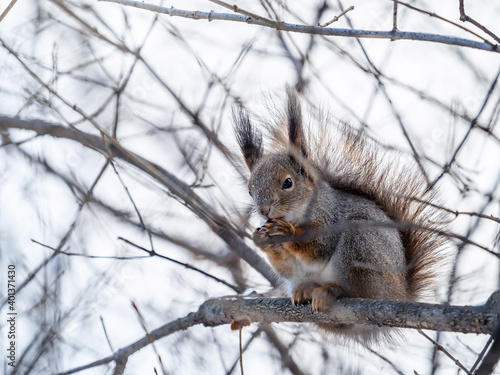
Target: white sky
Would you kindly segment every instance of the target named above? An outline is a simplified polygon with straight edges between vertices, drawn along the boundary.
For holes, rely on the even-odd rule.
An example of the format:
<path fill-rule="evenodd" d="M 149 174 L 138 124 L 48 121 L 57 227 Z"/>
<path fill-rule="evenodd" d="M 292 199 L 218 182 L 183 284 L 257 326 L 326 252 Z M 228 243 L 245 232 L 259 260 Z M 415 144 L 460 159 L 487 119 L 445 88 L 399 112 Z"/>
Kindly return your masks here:
<path fill-rule="evenodd" d="M 100 260 L 60 256 L 17 297 L 19 336 L 18 353 L 24 350 L 47 316 L 58 319 L 56 308 L 36 308 L 45 285 L 58 285 L 57 299 L 63 312 L 69 312 L 60 328 L 64 342 L 57 342 L 58 361 L 43 357 L 40 366 L 55 373 L 110 355 L 98 316 L 102 316 L 115 350 L 144 335 L 129 301 L 135 300 L 151 329 L 195 310 L 205 299 L 232 293 L 229 289 L 158 258 L 129 261 Z M 189 20 L 162 16 L 140 52 L 162 79 L 195 111 L 207 93 L 207 83 L 214 73 L 254 112 L 263 117 L 262 97 L 279 95 L 287 84 L 295 84 L 295 69 L 285 54 L 273 30 L 243 24 Z M 403 87 L 412 87 L 470 117 L 475 117 L 500 66 L 499 54 L 482 51 L 414 41 L 362 40 L 363 45 L 373 64 L 394 81 L 384 79 L 387 90 L 418 150 L 440 165 L 448 161 L 469 127 L 467 122 L 451 116 L 447 110 Z M 77 31 L 81 26 L 49 1 L 19 1 L 0 24 L 0 38 L 18 53 L 26 64 L 70 102 L 92 115 L 113 92 L 105 85 L 126 75 L 134 59 L 95 37 L 91 38 L 92 54 Z M 3 270 L 9 263 L 17 264 L 20 281 L 52 252 L 33 243 L 31 239 L 56 247 L 74 219 L 78 206 L 71 192 L 58 180 L 26 161 L 11 146 L 0 148 L 0 257 Z M 366 58 L 353 38 L 329 38 L 318 42 L 304 75 L 309 81 L 307 100 L 325 109 L 336 119 L 367 122 L 370 133 L 381 142 L 405 150 L 409 149 L 387 100 L 379 92 L 370 107 L 377 80 L 356 66 L 367 67 Z M 172 97 L 139 63 L 123 95 L 119 137 L 126 147 L 176 173 L 187 182 L 194 180 L 169 134 L 150 135 L 150 122 L 158 126 L 191 126 L 190 120 L 181 112 Z M 174 374 L 200 373 L 223 374 L 238 356 L 238 336 L 227 327 L 209 328 L 195 327 L 186 335 L 178 334 L 159 341 L 157 347 L 168 370 Z M 185 208 L 166 196 L 158 186 L 127 165 L 117 162 L 120 173 L 148 224 L 216 253 L 225 251 L 225 245 Z M 459 154 L 456 168 L 471 190 L 462 196 L 453 179 L 446 175 L 441 185 L 443 205 L 461 211 L 480 211 L 499 176 L 500 144 L 476 129 Z M 4 48 L 0 48 L 0 114 L 62 123 L 81 120 L 79 115 L 42 89 Z M 65 250 L 96 255 L 145 255 L 117 240 L 118 235 L 148 247 L 147 235 L 95 208 L 83 210 L 76 229 Z M 43 138 L 27 143 L 21 148 L 32 156 L 44 158 L 60 173 L 77 176 L 77 181 L 88 189 L 104 163 L 103 157 L 72 142 Z M 110 39 L 123 36 L 129 48 L 139 47 L 155 15 L 147 11 L 101 2 L 77 2 L 73 4 L 90 4 L 114 32 L 105 28 L 96 18 L 71 4 L 75 12 Z M 498 260 L 476 248 L 468 245 L 458 267 L 461 278 L 453 304 L 475 304 L 485 300 L 498 286 Z M 218 188 L 198 191 L 206 200 L 230 211 L 249 203 L 248 193 L 232 168 L 215 152 L 211 153 L 208 174 Z M 397 347 L 381 348 L 381 352 L 406 373 L 429 374 L 430 343 L 412 331 Z M 302 369 L 312 374 L 323 374 L 321 353 L 313 341 L 322 339 L 305 326 L 279 324 L 275 327 L 286 344 L 292 341 L 296 332 L 302 331 L 291 353 Z M 356 6 L 348 15 L 356 28 L 386 30 L 393 26 L 390 1 L 343 1 L 344 7 Z M 219 129 L 223 140 L 235 148 L 230 131 L 230 102 L 224 103 L 224 90 L 216 82 L 200 114 L 205 122 Z M 456 27 L 400 7 L 399 29 L 475 38 Z M 244 358 L 246 374 L 281 374 L 280 362 L 261 336 L 251 346 Z M 332 344 L 330 348 L 331 366 L 335 366 L 337 357 L 361 363 L 363 374 L 392 373 L 387 363 L 358 348 L 341 348 Z M 109 203 L 134 214 L 133 208 L 111 168 L 96 187 L 95 195 Z M 444 342 L 469 368 L 476 358 L 465 345 L 479 352 L 487 337 L 449 334 Z M 466 1 L 467 13 L 499 34 L 500 1 Z M 156 250 L 174 258 L 194 264 L 220 277 L 231 279 L 228 271 L 201 260 L 165 241 L 155 240 Z M 457 0 L 412 2 L 417 6 L 459 23 Z M 151 347 L 131 357 L 126 374 L 147 374 L 158 364 Z M 483 220 L 471 239 L 492 249 L 499 225 Z M 194 10 L 227 12 L 209 1 L 172 0 L 162 5 Z M 286 5 L 308 23 L 312 23 L 318 2 L 285 1 Z M 307 46 L 310 36 L 297 34 L 284 37 L 295 56 Z M 462 216 L 450 223 L 452 231 L 464 235 L 475 218 Z M 260 292 L 270 289 L 265 279 L 247 269 L 252 288 Z M 95 117 L 107 129 L 113 122 L 114 104 Z M 62 21 L 58 24 L 34 21 L 38 7 Z M 498 87 L 479 122 L 485 126 L 500 95 Z M 231 70 L 244 44 L 253 42 L 253 47 L 236 70 Z M 264 15 L 259 2 L 237 1 L 238 6 Z M 498 189 L 493 195 L 495 200 L 484 213 L 500 217 Z M 183 141 L 191 139 L 203 149 L 198 132 L 191 130 L 180 134 Z M 443 358 L 439 374 L 457 373 L 451 361 Z M 92 83 L 63 74 L 52 82 L 54 61 L 60 72 L 75 73 Z M 332 6 L 321 19 L 325 21 L 339 13 L 336 1 L 330 1 Z M 425 165 L 432 179 L 441 171 L 428 160 Z M 25 132 L 11 132 L 14 141 L 29 137 Z M 111 373 L 102 366 L 83 374 Z M 80 66 L 98 57 L 102 59 L 102 65 Z M 299 22 L 293 15 L 280 11 L 287 22 Z M 168 32 L 176 30 L 190 47 Z M 345 17 L 333 26 L 348 27 Z M 52 101 L 55 107 L 49 108 L 40 98 Z M 96 133 L 88 123 L 79 128 Z M 338 52 L 342 47 L 355 61 Z M 255 328 L 243 332 L 246 341 Z M 0 13 L 9 1 L 0 1 Z M 6 289 L 0 282 L 2 301 Z M 1 322 L 3 343 L 5 326 Z M 492 131 L 499 137 L 498 126 Z"/>

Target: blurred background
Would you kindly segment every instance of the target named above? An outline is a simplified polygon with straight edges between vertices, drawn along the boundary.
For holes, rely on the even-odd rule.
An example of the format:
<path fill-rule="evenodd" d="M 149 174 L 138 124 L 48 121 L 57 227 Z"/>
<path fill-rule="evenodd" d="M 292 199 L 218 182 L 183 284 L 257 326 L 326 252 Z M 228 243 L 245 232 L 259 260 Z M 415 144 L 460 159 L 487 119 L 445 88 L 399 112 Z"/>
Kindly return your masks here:
<path fill-rule="evenodd" d="M 343 120 L 363 129 L 383 147 L 400 150 L 406 159 L 417 161 L 428 183 L 439 188 L 442 206 L 451 210 L 449 230 L 498 254 L 500 205 L 500 86 L 500 55 L 496 52 L 431 42 L 308 35 L 243 23 L 186 19 L 106 2 L 91 1 L 27 0 L 16 3 L 0 22 L 0 244 L 1 275 L 6 276 L 9 263 L 17 266 L 17 367 L 13 370 L 2 355 L 1 369 L 10 374 L 57 374 L 106 357 L 161 325 L 193 312 L 205 299 L 247 291 L 267 292 L 273 287 L 260 270 L 244 262 L 239 251 L 221 237 L 189 202 L 151 174 L 122 158 L 113 158 L 95 143 L 104 132 L 116 138 L 121 146 L 173 174 L 222 218 L 249 233 L 257 224 L 245 183 L 234 161 L 239 155 L 231 130 L 231 109 L 240 105 L 261 121 L 271 118 L 282 105 L 286 86 L 296 87 L 305 106 L 306 121 L 313 122 L 325 114 L 333 124 Z M 466 373 L 426 338 L 409 329 L 395 344 L 376 347 L 347 346 L 331 342 L 306 323 L 247 327 L 242 331 L 243 361 L 246 374 L 449 374 Z M 239 334 L 224 326 L 213 328 L 197 326 L 159 340 L 129 358 L 124 374 L 224 374 L 239 373 Z M 236 2 L 241 9 L 275 20 L 308 25 L 324 24 L 350 7 L 355 6 L 330 27 L 385 31 L 393 29 L 393 1 L 325 0 L 306 1 L 262 0 Z M 455 237 L 448 242 L 449 260 L 430 302 L 480 305 L 499 287 L 499 257 Z M 398 30 L 437 34 L 496 44 L 497 40 L 469 22 L 460 22 L 459 0 L 429 1 L 419 0 L 398 6 Z M 488 336 L 427 332 L 469 371 L 488 341 Z M 465 2 L 465 13 L 499 36 L 500 2 L 478 0 Z M 234 14 L 213 2 L 197 0 L 150 1 L 154 5 L 197 11 Z M 192 265 L 228 283 L 230 287 L 157 255 Z M 58 126 L 91 134 L 96 139 L 68 139 Z M 82 374 L 119 374 L 110 363 L 85 370 Z M 6 307 L 6 277 L 2 277 L 0 295 L 3 318 Z M 40 120 L 39 128 L 16 120 Z M 2 317 L 2 346 L 8 327 Z M 156 252 L 154 257 L 133 244 Z M 1 1 L 1 13 L 11 2 Z M 473 31 L 477 36 L 447 20 Z"/>

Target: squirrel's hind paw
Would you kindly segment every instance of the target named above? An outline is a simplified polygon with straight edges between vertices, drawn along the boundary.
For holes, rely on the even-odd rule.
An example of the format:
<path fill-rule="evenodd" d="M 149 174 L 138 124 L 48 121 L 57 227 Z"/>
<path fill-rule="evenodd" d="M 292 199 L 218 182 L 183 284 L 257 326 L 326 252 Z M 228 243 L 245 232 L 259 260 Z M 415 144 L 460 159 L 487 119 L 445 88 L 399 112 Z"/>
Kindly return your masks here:
<path fill-rule="evenodd" d="M 311 302 L 313 297 L 313 292 L 315 289 L 320 287 L 320 284 L 313 282 L 309 282 L 300 285 L 295 288 L 292 294 L 291 300 L 294 305 L 305 304 Z"/>
<path fill-rule="evenodd" d="M 331 307 L 338 298 L 346 296 L 344 289 L 336 283 L 325 283 L 318 287 L 313 290 L 312 295 L 312 307 L 313 311 L 318 311 L 325 310 Z"/>

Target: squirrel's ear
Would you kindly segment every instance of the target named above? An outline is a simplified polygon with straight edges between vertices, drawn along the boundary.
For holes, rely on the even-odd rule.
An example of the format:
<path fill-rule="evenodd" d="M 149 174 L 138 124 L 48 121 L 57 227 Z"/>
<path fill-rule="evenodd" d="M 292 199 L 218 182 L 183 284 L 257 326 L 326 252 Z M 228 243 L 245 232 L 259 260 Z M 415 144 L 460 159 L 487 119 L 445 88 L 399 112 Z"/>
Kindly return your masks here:
<path fill-rule="evenodd" d="M 308 149 L 304 135 L 303 127 L 302 122 L 302 118 L 301 107 L 295 91 L 289 89 L 287 93 L 288 95 L 288 129 L 290 146 L 294 148 L 294 151 L 299 153 L 302 158 L 307 159 L 308 155 Z M 292 156 L 293 158 L 293 151 Z"/>
<path fill-rule="evenodd" d="M 261 157 L 263 153 L 262 136 L 261 132 L 254 128 L 251 123 L 247 112 L 242 109 L 238 110 L 234 109 L 233 112 L 233 129 L 237 140 L 240 147 L 246 163 L 250 171 L 251 171 L 256 163 Z"/>

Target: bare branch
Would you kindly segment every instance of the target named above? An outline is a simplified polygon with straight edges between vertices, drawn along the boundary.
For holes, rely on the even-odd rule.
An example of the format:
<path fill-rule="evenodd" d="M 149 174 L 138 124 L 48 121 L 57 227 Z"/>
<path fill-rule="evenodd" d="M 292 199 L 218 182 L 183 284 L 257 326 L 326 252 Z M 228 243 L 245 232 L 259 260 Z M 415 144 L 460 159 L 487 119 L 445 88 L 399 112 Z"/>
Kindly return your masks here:
<path fill-rule="evenodd" d="M 393 0 L 394 4 L 393 9 L 393 30 L 397 30 L 398 29 L 397 25 L 398 17 L 398 0 Z"/>
<path fill-rule="evenodd" d="M 175 195 L 185 202 L 189 208 L 209 225 L 211 229 L 227 243 L 240 257 L 257 270 L 274 286 L 278 285 L 279 281 L 276 274 L 269 264 L 243 241 L 244 235 L 240 230 L 229 223 L 227 219 L 221 216 L 186 184 L 164 168 L 147 160 L 123 147 L 116 139 L 110 137 L 105 140 L 98 136 L 83 132 L 75 128 L 70 128 L 41 121 L 25 121 L 20 119 L 0 116 L 0 129 L 5 130 L 11 128 L 30 130 L 34 131 L 39 135 L 48 135 L 58 138 L 70 139 L 101 153 L 108 157 L 110 151 L 113 157 L 118 157 L 141 170 L 167 188 Z"/>
<path fill-rule="evenodd" d="M 500 76 L 500 69 L 499 69 L 487 93 L 482 105 L 475 118 L 471 122 L 469 128 L 467 132 L 460 143 L 457 147 L 451 159 L 444 167 L 442 171 L 438 177 L 430 184 L 428 188 L 429 190 L 434 187 L 437 182 L 449 171 L 456 159 L 458 155 L 472 131 L 475 127 L 478 120 L 486 106 L 495 88 L 497 83 Z"/>
<path fill-rule="evenodd" d="M 152 342 L 176 332 L 178 332 L 199 324 L 203 323 L 201 315 L 197 313 L 192 313 L 183 318 L 180 318 L 174 321 L 164 325 L 152 331 L 147 335 L 131 344 L 117 351 L 111 355 L 86 365 L 75 368 L 71 370 L 59 373 L 58 375 L 68 375 L 80 372 L 92 368 L 113 362 L 120 363 L 125 362 L 131 355 L 147 346 Z"/>
<path fill-rule="evenodd" d="M 375 65 L 372 60 L 369 56 L 361 40 L 357 38 L 356 40 L 362 51 L 365 57 L 371 68 L 370 72 L 376 80 L 380 89 L 386 99 L 388 104 L 396 119 L 408 144 L 412 150 L 413 156 L 423 176 L 428 183 L 430 182 L 428 175 L 422 163 L 421 158 L 415 147 L 414 142 L 407 129 L 402 119 L 402 117 L 397 109 L 386 88 L 380 77 L 380 72 Z M 348 23 L 351 28 L 354 28 L 349 16 L 346 16 Z M 338 3 L 342 10 L 343 5 L 340 0 L 338 0 Z M 398 30 L 392 30 L 395 32 Z"/>
<path fill-rule="evenodd" d="M 289 298 L 271 298 L 227 297 L 209 300 L 200 306 L 198 313 L 204 316 L 203 321 L 205 325 L 214 326 L 225 324 L 229 324 L 232 320 L 241 316 L 248 316 L 253 322 L 268 323 L 289 322 L 351 324 L 374 325 L 391 327 L 421 329 L 468 333 L 494 334 L 500 319 L 500 292 L 495 292 L 490 298 L 486 304 L 479 306 L 456 306 L 396 301 L 386 301 L 362 299 L 342 299 L 330 311 L 313 312 L 310 305 L 304 306 L 294 306 Z"/>
<path fill-rule="evenodd" d="M 490 337 L 480 353 L 470 371 L 474 373 L 474 372 L 476 368 L 482 360 L 488 349 L 492 343 L 494 339 L 493 340 L 493 336 L 490 336 Z"/>
<path fill-rule="evenodd" d="M 196 325 L 215 326 L 230 324 L 233 320 L 243 316 L 248 317 L 255 323 L 291 322 L 304 323 L 356 324 L 445 331 L 482 334 L 495 334 L 500 320 L 500 292 L 495 292 L 485 304 L 480 306 L 454 306 L 409 302 L 360 299 L 342 299 L 330 311 L 313 312 L 310 305 L 296 307 L 289 298 L 256 298 L 231 296 L 208 300 L 199 307 L 198 311 L 151 331 L 148 335 L 119 350 L 112 355 L 86 365 L 58 374 L 59 375 L 68 375 L 115 361 L 123 362 L 134 353 L 161 338 Z"/>
<path fill-rule="evenodd" d="M 464 0 L 459 0 L 459 2 L 460 20 L 464 22 L 469 22 L 471 23 L 487 34 L 493 38 L 498 42 L 500 42 L 500 38 L 491 31 L 481 24 L 472 18 L 467 15 L 466 16 L 464 5 Z"/>
<path fill-rule="evenodd" d="M 151 340 L 151 344 L 155 353 L 155 354 L 159 360 L 159 363 L 162 370 L 163 375 L 166 375 L 168 372 L 165 367 L 162 361 L 161 362 L 161 357 L 156 347 L 155 343 L 150 336 L 149 330 L 147 326 L 146 321 L 144 317 L 140 311 L 138 307 L 134 301 L 132 301 L 132 306 L 136 313 L 142 329 L 143 329 L 147 337 Z M 116 372 L 116 368 L 115 370 L 115 374 L 117 375 Z"/>
<path fill-rule="evenodd" d="M 317 26 L 313 26 L 293 24 L 275 21 L 264 21 L 261 16 L 257 19 L 247 16 L 234 14 L 194 11 L 163 7 L 129 0 L 101 0 L 99 1 L 111 2 L 175 16 L 198 20 L 202 19 L 210 21 L 219 20 L 238 22 L 261 26 L 285 31 L 330 36 L 336 36 L 362 38 L 370 38 L 396 40 L 412 40 L 432 42 L 478 49 L 500 53 L 500 46 L 483 43 L 461 38 L 433 34 L 413 32 L 404 32 L 396 30 L 388 31 L 379 31 L 355 29 L 342 29 L 324 28 Z"/>
<path fill-rule="evenodd" d="M 261 331 L 262 331 L 260 327 L 254 331 L 251 336 L 247 341 L 242 347 L 239 354 L 237 359 L 233 362 L 233 364 L 230 368 L 226 373 L 226 375 L 229 375 L 233 373 L 240 361 L 241 352 L 245 353 L 248 349 L 251 343 L 260 335 Z"/>
<path fill-rule="evenodd" d="M 12 8 L 14 6 L 17 1 L 18 0 L 11 0 L 11 1 L 4 11 L 2 13 L 0 16 L 0 22 L 2 21 Z"/>
<path fill-rule="evenodd" d="M 500 358 L 500 327 L 494 335 L 494 341 L 485 357 L 483 361 L 475 373 L 475 375 L 488 375 L 492 373 L 496 365 Z"/>
<path fill-rule="evenodd" d="M 456 358 L 440 344 L 434 340 L 420 329 L 417 331 L 431 342 L 433 343 L 437 350 L 441 351 L 449 358 L 461 369 L 467 373 L 468 375 L 472 375 L 472 373 Z"/>
<path fill-rule="evenodd" d="M 293 375 L 305 375 L 300 369 L 290 354 L 289 350 L 281 341 L 275 331 L 271 326 L 267 324 L 262 324 L 261 328 L 266 334 L 269 340 L 279 352 L 282 359 L 282 362 L 285 367 L 288 368 Z"/>
<path fill-rule="evenodd" d="M 431 17 L 433 17 L 455 26 L 483 40 L 484 42 L 489 43 L 493 45 L 492 43 L 488 41 L 489 40 L 467 28 L 457 23 L 447 19 L 433 12 L 431 12 L 424 10 L 406 2 L 398 1 L 398 3 L 408 8 L 427 15 Z"/>
<path fill-rule="evenodd" d="M 151 256 L 157 256 L 161 258 L 182 266 L 186 268 L 194 271 L 225 285 L 233 290 L 238 293 L 243 292 L 240 288 L 229 283 L 219 278 L 197 268 L 189 264 L 181 262 L 172 258 L 166 256 L 158 253 L 154 250 L 149 250 L 130 241 L 122 237 L 118 237 L 118 239 L 134 247 L 146 252 Z"/>
<path fill-rule="evenodd" d="M 322 24 L 318 22 L 318 26 L 322 27 L 326 27 L 331 24 L 337 21 L 343 16 L 350 11 L 354 10 L 355 7 L 354 6 L 350 6 L 350 7 L 341 12 L 340 14 L 336 16 L 331 20 L 323 24 Z"/>

